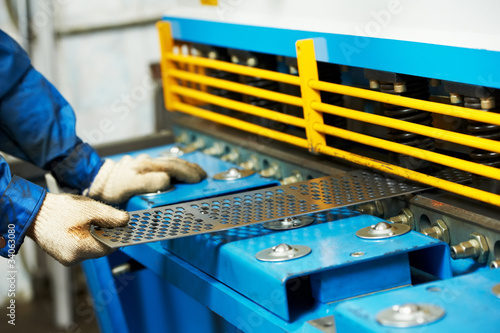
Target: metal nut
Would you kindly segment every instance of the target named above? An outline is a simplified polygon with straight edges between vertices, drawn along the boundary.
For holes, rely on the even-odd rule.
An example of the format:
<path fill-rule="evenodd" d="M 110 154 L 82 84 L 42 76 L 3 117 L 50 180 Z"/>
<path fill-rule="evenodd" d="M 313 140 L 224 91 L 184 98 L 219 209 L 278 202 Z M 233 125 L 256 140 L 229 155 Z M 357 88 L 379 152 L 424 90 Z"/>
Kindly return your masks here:
<path fill-rule="evenodd" d="M 478 263 L 484 263 L 487 261 L 489 253 L 489 248 L 486 239 L 482 234 L 476 233 L 472 233 L 471 236 L 472 237 L 479 243 L 480 253 L 479 257 L 476 259 Z"/>
<path fill-rule="evenodd" d="M 220 159 L 223 161 L 231 162 L 235 162 L 239 158 L 239 154 L 238 150 L 232 148 L 230 152 L 226 154 L 221 156 Z"/>
<path fill-rule="evenodd" d="M 294 170 L 290 176 L 284 178 L 280 181 L 282 185 L 286 185 L 298 182 L 303 180 L 303 176 L 302 175 L 299 171 L 295 170 Z"/>
<path fill-rule="evenodd" d="M 414 227 L 414 218 L 413 214 L 410 209 L 406 208 L 403 208 L 399 213 L 399 215 L 390 218 L 387 220 L 393 223 L 401 223 L 409 226 L 413 231 Z"/>
<path fill-rule="evenodd" d="M 395 83 L 394 86 L 394 92 L 397 93 L 402 93 L 407 91 L 407 88 L 405 83 Z"/>
<path fill-rule="evenodd" d="M 224 152 L 224 145 L 218 142 L 215 142 L 212 146 L 203 150 L 203 153 L 208 154 L 206 155 L 218 156 L 222 155 Z"/>
<path fill-rule="evenodd" d="M 462 102 L 462 96 L 458 94 L 452 93 L 450 93 L 450 100 L 451 104 L 461 104 Z"/>
<path fill-rule="evenodd" d="M 445 222 L 439 219 L 434 222 L 432 227 L 427 229 L 422 230 L 422 233 L 426 235 L 443 241 L 447 243 L 451 242 L 450 241 L 449 230 Z"/>
<path fill-rule="evenodd" d="M 375 80 L 370 80 L 369 83 L 370 89 L 379 89 L 380 87 L 379 82 Z"/>
<path fill-rule="evenodd" d="M 273 162 L 272 162 L 268 168 L 262 170 L 258 173 L 262 176 L 267 178 L 271 177 L 275 177 L 276 179 L 279 175 L 279 167 L 277 163 Z"/>
<path fill-rule="evenodd" d="M 371 215 L 379 217 L 383 215 L 384 211 L 384 210 L 383 206 L 379 200 L 376 201 L 360 205 L 355 210 L 364 214 Z"/>
<path fill-rule="evenodd" d="M 246 170 L 251 170 L 256 168 L 258 163 L 258 159 L 257 156 L 253 155 L 251 155 L 249 159 L 240 163 L 239 164 L 240 167 Z"/>
<path fill-rule="evenodd" d="M 495 102 L 495 98 L 493 97 L 490 97 L 486 98 L 482 98 L 481 101 L 481 108 L 485 110 L 490 110 L 494 108 L 495 108 L 496 104 Z"/>
<path fill-rule="evenodd" d="M 451 247 L 451 255 L 453 259 L 471 258 L 476 260 L 479 263 L 484 263 L 487 261 L 489 250 L 485 237 L 482 235 L 477 233 L 473 233 L 470 235 L 471 239 Z"/>

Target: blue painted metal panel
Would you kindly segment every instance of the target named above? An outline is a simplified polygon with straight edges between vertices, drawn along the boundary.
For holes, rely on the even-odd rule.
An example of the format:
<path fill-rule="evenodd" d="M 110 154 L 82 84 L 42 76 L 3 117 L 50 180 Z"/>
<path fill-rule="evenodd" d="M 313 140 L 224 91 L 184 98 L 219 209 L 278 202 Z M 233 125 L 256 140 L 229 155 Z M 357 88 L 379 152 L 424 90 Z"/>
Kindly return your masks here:
<path fill-rule="evenodd" d="M 249 333 L 302 332 L 305 321 L 332 314 L 331 305 L 321 305 L 316 307 L 309 313 L 305 313 L 295 318 L 293 322 L 288 322 L 276 316 L 269 311 L 203 272 L 162 248 L 159 243 L 150 243 L 123 248 L 122 252 L 139 261 L 165 281 L 170 283 L 225 319 L 240 330 Z M 219 331 L 208 328 L 204 332 L 219 333 Z M 175 305 L 176 299 L 171 299 L 171 306 Z"/>
<path fill-rule="evenodd" d="M 410 288 L 396 290 L 380 295 L 375 295 L 342 303 L 335 309 L 335 319 L 338 332 L 470 332 L 495 333 L 499 331 L 500 325 L 500 299 L 492 293 L 492 287 L 500 283 L 500 269 L 478 272 L 446 280 L 434 282 Z M 405 329 L 384 327 L 377 323 L 376 316 L 379 311 L 397 304 L 404 304 L 407 303 L 425 303 L 437 305 L 445 309 L 446 313 L 442 319 L 436 322 L 419 327 Z"/>
<path fill-rule="evenodd" d="M 165 16 L 164 20 L 171 22 L 174 38 L 192 42 L 273 54 L 292 57 L 296 57 L 295 42 L 301 39 L 315 38 L 317 47 L 316 53 L 318 60 L 349 66 L 373 69 L 464 83 L 500 88 L 500 52 L 477 49 L 472 49 L 397 40 L 334 34 L 243 25 L 188 19 Z"/>
<path fill-rule="evenodd" d="M 108 257 L 105 257 L 97 259 L 82 261 L 82 267 L 86 276 L 88 288 L 92 298 L 94 310 L 97 316 L 97 320 L 101 331 L 105 333 L 120 332 L 126 333 L 129 332 L 120 300 L 118 296 L 119 292 L 112 275 Z M 79 307 L 77 311 L 81 310 Z"/>
<path fill-rule="evenodd" d="M 286 284 L 290 279 L 305 276 L 354 265 L 363 265 L 368 262 L 382 258 L 393 259 L 397 256 L 421 250 L 433 259 L 426 257 L 432 267 L 422 267 L 425 271 L 444 279 L 451 276 L 449 250 L 446 244 L 415 232 L 400 236 L 383 240 L 365 240 L 354 236 L 357 230 L 382 220 L 366 214 L 328 223 L 314 224 L 304 228 L 280 232 L 259 231 L 257 225 L 217 233 L 213 235 L 203 235 L 165 241 L 163 245 L 178 256 L 261 305 L 286 320 L 291 320 Z M 259 261 L 254 257 L 257 252 L 281 243 L 309 246 L 312 250 L 311 254 L 302 258 L 285 262 L 272 263 Z M 364 280 L 370 284 L 371 290 L 382 290 L 388 287 L 384 280 L 386 272 L 382 270 L 373 270 L 379 274 L 380 279 L 373 275 Z M 363 257 L 353 257 L 349 254 L 358 251 L 366 252 Z M 268 302 L 272 294 L 280 302 Z M 356 290 L 357 281 L 351 280 L 352 288 Z M 407 279 L 403 278 L 400 285 L 408 283 Z M 398 268 L 393 272 L 400 274 L 402 269 Z M 206 253 L 212 253 L 207 258 Z"/>
<path fill-rule="evenodd" d="M 174 333 L 197 332 L 219 332 L 236 333 L 237 329 L 215 313 L 207 310 L 207 308 L 150 270 L 146 269 L 127 274 L 127 286 L 119 294 L 123 310 L 127 315 L 129 332 L 163 332 Z"/>
<path fill-rule="evenodd" d="M 313 297 L 317 300 L 324 303 L 331 302 L 382 290 L 409 285 L 411 282 L 410 265 L 407 252 L 401 254 L 388 256 L 375 259 L 356 265 L 349 265 L 322 272 L 311 276 L 311 285 Z"/>
<path fill-rule="evenodd" d="M 226 194 L 264 187 L 279 185 L 277 180 L 262 177 L 257 173 L 251 176 L 237 180 L 231 181 L 219 181 L 212 178 L 215 174 L 225 171 L 232 167 L 238 166 L 229 162 L 225 162 L 217 158 L 206 155 L 198 151 L 193 152 L 179 157 L 190 162 L 199 164 L 207 173 L 207 178 L 199 183 L 193 184 L 176 183 L 174 190 L 160 194 L 143 196 L 139 195 L 132 197 L 127 203 L 124 209 L 130 211 L 146 209 L 165 205 L 173 203 L 195 200 L 219 195 Z M 125 155 L 129 155 L 135 157 L 141 154 L 146 154 L 152 157 L 159 157 L 174 144 L 123 154 L 109 156 L 110 159 L 117 161 Z"/>

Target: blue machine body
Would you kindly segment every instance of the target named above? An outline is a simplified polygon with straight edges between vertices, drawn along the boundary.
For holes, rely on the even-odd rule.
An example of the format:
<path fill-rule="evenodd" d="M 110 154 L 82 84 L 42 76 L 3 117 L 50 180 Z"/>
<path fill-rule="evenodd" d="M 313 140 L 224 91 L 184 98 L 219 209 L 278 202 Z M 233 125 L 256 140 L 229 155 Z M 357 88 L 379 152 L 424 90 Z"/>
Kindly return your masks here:
<path fill-rule="evenodd" d="M 335 316 L 337 332 L 473 332 L 498 332 L 500 325 L 500 299 L 492 295 L 491 288 L 500 282 L 500 270 L 490 270 L 467 259 L 452 268 L 448 244 L 413 231 L 401 236 L 379 240 L 364 240 L 355 236 L 356 230 L 380 222 L 378 218 L 342 208 L 313 215 L 316 221 L 308 227 L 286 231 L 269 231 L 259 224 L 220 232 L 126 247 L 108 256 L 83 263 L 101 330 L 105 332 L 323 332 L 309 322 L 321 318 Z M 452 81 L 484 85 L 484 78 L 500 75 L 500 67 L 491 67 L 491 63 L 500 63 L 500 53 L 489 51 L 365 37 L 370 40 L 362 54 L 352 54 L 347 59 L 338 45 L 355 43 L 353 36 L 307 32 L 166 17 L 172 24 L 174 37 L 186 41 L 294 57 L 296 39 L 318 38 L 318 59 L 348 66 L 375 69 Z M 124 208 L 131 211 L 276 185 L 277 181 L 264 178 L 257 174 L 238 181 L 228 182 L 214 181 L 212 176 L 234 165 L 194 151 L 181 157 L 187 160 L 202 165 L 210 177 L 198 184 L 175 184 L 175 190 L 163 194 L 134 196 Z M 375 317 L 379 311 L 390 306 L 410 302 L 432 303 L 443 307 L 446 312 L 445 318 L 432 324 L 408 329 L 387 328 L 377 323 Z M 312 252 L 304 257 L 285 262 L 262 262 L 255 258 L 255 253 L 281 243 L 310 246 Z M 146 153 L 154 157 L 159 156 L 171 146 L 128 153 L 133 156 Z M 111 275 L 112 268 L 130 262 L 132 271 L 116 276 Z M 384 64 L 377 63 L 377 56 L 367 57 L 388 49 L 400 50 L 393 54 L 385 52 Z M 238 37 L 250 34 L 256 36 L 253 40 Z M 500 88 L 497 81 L 487 86 Z M 364 252 L 362 256 L 353 256 L 353 252 Z M 473 65 L 463 68 L 463 62 Z"/>
<path fill-rule="evenodd" d="M 425 331 L 432 332 L 474 332 L 478 331 L 486 333 L 498 332 L 500 328 L 500 298 L 492 292 L 492 288 L 500 283 L 500 270 L 481 271 L 447 280 L 437 281 L 424 285 L 392 291 L 386 294 L 369 296 L 359 299 L 346 302 L 337 307 L 335 313 L 335 324 L 339 332 L 421 332 Z M 408 328 L 404 329 L 383 327 L 376 321 L 376 315 L 382 310 L 394 305 L 396 300 L 397 304 L 416 303 L 433 304 L 445 309 L 446 313 L 442 319 L 423 327 Z M 474 313 L 480 313 L 480 316 L 474 316 Z"/>
<path fill-rule="evenodd" d="M 414 232 L 384 240 L 364 240 L 355 235 L 357 230 L 381 221 L 380 219 L 367 215 L 347 216 L 355 214 L 346 209 L 345 217 L 337 221 L 327 220 L 308 227 L 279 232 L 270 232 L 262 228 L 260 224 L 217 233 L 176 239 L 163 242 L 165 247 L 178 256 L 287 321 L 292 319 L 293 308 L 288 283 L 295 284 L 306 277 L 310 280 L 311 295 L 304 295 L 315 302 L 324 304 L 363 294 L 411 284 L 410 271 L 410 260 L 415 257 L 421 257 L 428 261 L 424 270 L 443 279 L 452 276 L 446 244 Z M 260 251 L 284 243 L 295 245 L 304 245 L 311 248 L 311 253 L 305 257 L 283 262 L 263 262 L 256 259 L 255 254 Z M 365 254 L 359 257 L 350 256 L 356 248 L 364 250 Z M 271 295 L 275 295 L 282 302 L 269 302 Z M 206 257 L 207 252 L 216 255 Z M 335 216 L 339 217 L 339 212 L 334 212 Z M 414 251 L 420 251 L 417 256 Z"/>
<path fill-rule="evenodd" d="M 214 233 L 176 239 L 162 242 L 126 247 L 107 257 L 84 261 L 84 266 L 101 329 L 105 332 L 155 332 L 159 331 L 176 332 L 238 332 L 298 332 L 315 329 L 306 321 L 330 315 L 343 300 L 373 292 L 382 292 L 396 288 L 410 288 L 412 283 L 410 268 L 416 267 L 438 279 L 446 279 L 452 276 L 447 244 L 414 232 L 385 240 L 365 240 L 355 236 L 355 231 L 382 220 L 372 216 L 343 208 L 314 214 L 315 222 L 309 227 L 280 232 L 264 229 L 260 224 Z M 192 200 L 207 188 L 228 192 L 243 191 L 251 188 L 275 185 L 275 181 L 256 176 L 248 177 L 249 182 L 226 182 L 231 186 L 220 186 L 218 181 L 210 180 L 197 184 L 176 184 L 176 189 L 159 196 L 167 204 L 175 200 L 179 202 Z M 310 246 L 312 252 L 307 256 L 285 262 L 261 262 L 254 257 L 257 252 L 281 243 Z M 197 152 L 181 157 L 203 165 L 210 177 L 234 165 Z M 132 198 L 126 207 L 148 208 L 150 204 L 161 205 L 161 201 L 154 195 L 149 201 Z M 112 268 L 133 261 L 133 272 L 115 276 L 111 274 Z M 159 157 L 169 146 L 129 153 L 134 156 L 144 153 Z M 351 256 L 360 248 L 365 254 L 359 257 Z M 172 199 L 165 199 L 167 195 L 175 194 Z M 120 155 L 111 158 L 119 159 Z"/>

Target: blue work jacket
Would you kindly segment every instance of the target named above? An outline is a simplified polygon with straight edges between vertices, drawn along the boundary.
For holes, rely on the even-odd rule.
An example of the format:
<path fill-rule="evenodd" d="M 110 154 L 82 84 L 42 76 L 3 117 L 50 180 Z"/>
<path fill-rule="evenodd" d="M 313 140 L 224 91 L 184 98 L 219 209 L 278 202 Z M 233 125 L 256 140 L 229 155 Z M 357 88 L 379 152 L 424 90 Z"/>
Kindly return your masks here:
<path fill-rule="evenodd" d="M 13 155 L 51 172 L 61 184 L 81 190 L 89 187 L 103 162 L 94 149 L 77 137 L 75 130 L 75 116 L 71 107 L 51 83 L 33 68 L 26 52 L 8 35 L 0 30 L 0 151 Z M 45 189 L 17 176 L 12 176 L 9 166 L 0 154 L 0 256 L 10 257 L 17 252 L 23 241 L 26 231 L 38 213 L 46 193 Z"/>

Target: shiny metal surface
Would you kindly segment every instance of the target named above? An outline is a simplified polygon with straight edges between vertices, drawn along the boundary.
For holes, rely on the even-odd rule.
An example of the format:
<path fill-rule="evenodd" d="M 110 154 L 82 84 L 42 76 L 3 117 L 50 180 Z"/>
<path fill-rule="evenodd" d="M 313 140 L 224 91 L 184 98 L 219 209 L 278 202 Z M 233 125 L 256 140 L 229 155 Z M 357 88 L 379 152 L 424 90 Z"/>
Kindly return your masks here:
<path fill-rule="evenodd" d="M 264 261 L 275 262 L 286 261 L 303 257 L 311 253 L 311 248 L 307 246 L 297 245 L 290 245 L 283 243 L 276 246 L 271 247 L 258 252 L 255 256 L 257 260 Z"/>
<path fill-rule="evenodd" d="M 442 318 L 445 314 L 445 310 L 438 306 L 431 304 L 424 304 L 408 303 L 401 305 L 397 305 L 379 312 L 376 318 L 379 323 L 384 326 L 401 328 L 419 326 L 429 324 Z"/>
<path fill-rule="evenodd" d="M 272 230 L 287 230 L 294 229 L 306 226 L 314 222 L 314 217 L 310 216 L 300 216 L 294 217 L 287 218 L 280 220 L 265 222 L 263 225 L 264 228 Z"/>
<path fill-rule="evenodd" d="M 183 146 L 177 145 L 173 145 L 175 146 L 170 147 L 165 151 L 161 153 L 160 152 L 160 156 L 169 157 L 179 157 L 184 155 L 185 154 L 190 152 L 191 151 L 187 151 Z"/>
<path fill-rule="evenodd" d="M 381 222 L 361 229 L 356 232 L 356 236 L 365 239 L 381 239 L 393 237 L 401 235 L 408 233 L 412 229 L 407 225 L 396 223 L 392 224 L 385 222 Z"/>
<path fill-rule="evenodd" d="M 400 182 L 366 171 L 358 171 L 340 175 L 336 177 L 329 176 L 287 185 L 279 186 L 224 196 L 138 211 L 130 213 L 130 220 L 127 226 L 116 228 L 108 228 L 94 227 L 91 232 L 93 236 L 108 246 L 114 248 L 211 232 L 312 213 L 405 194 L 423 190 L 424 186 Z"/>
<path fill-rule="evenodd" d="M 217 174 L 213 176 L 213 179 L 223 181 L 232 181 L 248 177 L 256 173 L 254 172 L 256 171 L 252 170 L 239 169 L 237 168 L 233 167 L 223 172 Z"/>

